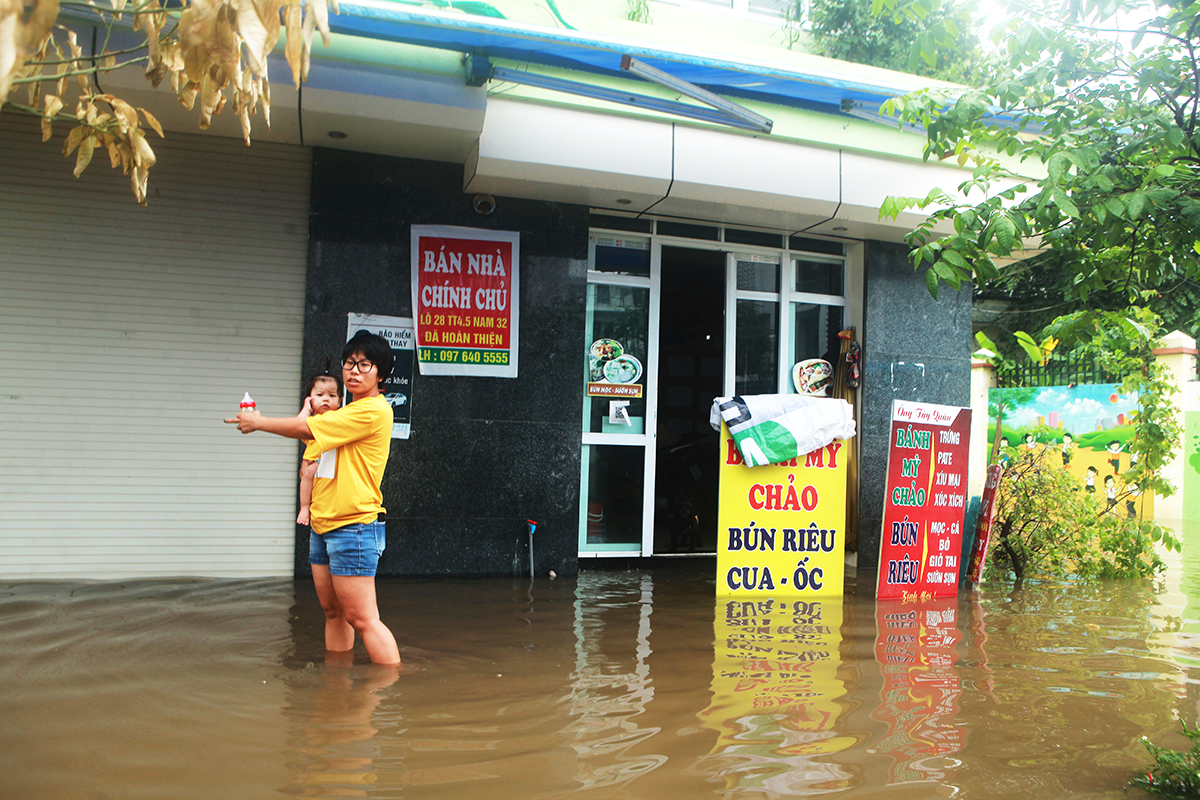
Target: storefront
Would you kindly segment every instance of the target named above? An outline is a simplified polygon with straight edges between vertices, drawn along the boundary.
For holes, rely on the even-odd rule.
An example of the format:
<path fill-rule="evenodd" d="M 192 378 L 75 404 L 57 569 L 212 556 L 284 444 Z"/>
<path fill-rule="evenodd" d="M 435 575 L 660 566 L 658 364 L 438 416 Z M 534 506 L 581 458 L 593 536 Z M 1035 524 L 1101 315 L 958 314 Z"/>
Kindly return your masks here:
<path fill-rule="evenodd" d="M 15 577 L 306 574 L 308 531 L 294 526 L 298 450 L 290 442 L 232 436 L 218 421 L 248 389 L 269 414 L 298 408 L 301 381 L 340 353 L 351 314 L 412 319 L 412 226 L 457 226 L 512 234 L 520 247 L 519 331 L 511 376 L 415 374 L 407 401 L 411 438 L 395 440 L 383 486 L 388 540 L 380 575 L 513 575 L 575 572 L 581 559 L 714 552 L 717 440 L 707 421 L 714 396 L 792 392 L 790 369 L 797 360 L 834 354 L 836 331 L 855 326 L 864 349 L 859 433 L 862 557 L 872 566 L 880 521 L 869 499 L 884 485 L 876 456 L 886 452 L 886 421 L 893 398 L 965 405 L 969 396 L 970 291 L 930 299 L 900 240 L 919 215 L 880 220 L 882 198 L 958 185 L 964 174 L 954 166 L 921 162 L 920 138 L 880 123 L 878 102 L 921 84 L 909 76 L 771 50 L 771 64 L 679 47 L 665 28 L 634 28 L 646 41 L 390 4 L 346 4 L 334 22 L 334 58 L 316 61 L 302 93 L 279 84 L 271 129 L 256 127 L 254 147 L 243 146 L 233 117 L 217 120 L 206 135 L 169 94 L 149 91 L 139 70 L 106 76 L 106 85 L 156 114 L 169 132 L 151 179 L 150 210 L 137 209 L 120 176 L 94 164 L 77 183 L 53 146 L 39 143 L 34 122 L 3 129 L 12 167 L 0 191 L 11 199 L 4 222 L 15 245 L 5 256 L 2 341 L 19 386 L 9 393 L 8 515 L 41 531 L 37 538 L 9 536 L 5 559 Z M 771 124 L 752 129 L 620 70 L 629 52 L 728 95 Z M 603 99 L 616 86 L 661 102 L 658 112 Z M 46 340 L 70 327 L 73 350 L 42 357 Z M 31 384 L 22 359 L 31 356 L 52 379 Z M 469 52 L 508 72 L 474 72 Z M 22 214 L 32 202 L 45 210 L 31 226 Z M 72 400 L 37 404 L 34 389 Z"/>
<path fill-rule="evenodd" d="M 589 239 L 586 332 L 588 346 L 581 460 L 579 557 L 672 555 L 715 552 L 719 437 L 708 422 L 714 397 L 792 392 L 791 365 L 808 357 L 837 361 L 839 330 L 861 324 L 862 246 L 836 241 L 732 226 L 592 213 Z"/>

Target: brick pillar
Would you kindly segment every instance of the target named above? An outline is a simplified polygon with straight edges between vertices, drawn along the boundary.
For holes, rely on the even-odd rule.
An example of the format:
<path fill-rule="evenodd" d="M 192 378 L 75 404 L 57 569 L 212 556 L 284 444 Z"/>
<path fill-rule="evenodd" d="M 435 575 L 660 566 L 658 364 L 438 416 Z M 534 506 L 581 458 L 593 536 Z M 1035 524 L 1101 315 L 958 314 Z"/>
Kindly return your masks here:
<path fill-rule="evenodd" d="M 1178 390 L 1173 402 L 1178 424 L 1183 427 L 1184 398 L 1183 393 L 1189 382 L 1196 380 L 1196 368 L 1197 346 L 1193 338 L 1179 331 L 1175 331 L 1161 339 L 1160 347 L 1154 350 L 1154 356 L 1157 363 L 1167 369 Z M 1159 520 L 1181 520 L 1184 516 L 1184 483 L 1185 453 L 1181 442 L 1177 442 L 1175 448 L 1176 457 L 1163 468 L 1163 475 L 1175 488 L 1175 494 L 1167 498 L 1155 498 L 1155 517 Z"/>

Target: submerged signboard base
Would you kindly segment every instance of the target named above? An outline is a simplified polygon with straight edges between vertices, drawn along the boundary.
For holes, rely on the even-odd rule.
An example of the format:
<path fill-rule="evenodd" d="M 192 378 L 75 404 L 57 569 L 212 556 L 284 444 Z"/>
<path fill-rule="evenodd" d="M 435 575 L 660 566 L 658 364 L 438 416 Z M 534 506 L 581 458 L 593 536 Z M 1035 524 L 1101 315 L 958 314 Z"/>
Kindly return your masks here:
<path fill-rule="evenodd" d="M 744 464 L 730 431 L 723 424 L 721 449 L 716 592 L 718 596 L 747 597 L 784 597 L 839 596 L 843 593 L 846 501 L 845 443 L 839 440 L 803 456 L 781 463 L 750 468 Z"/>

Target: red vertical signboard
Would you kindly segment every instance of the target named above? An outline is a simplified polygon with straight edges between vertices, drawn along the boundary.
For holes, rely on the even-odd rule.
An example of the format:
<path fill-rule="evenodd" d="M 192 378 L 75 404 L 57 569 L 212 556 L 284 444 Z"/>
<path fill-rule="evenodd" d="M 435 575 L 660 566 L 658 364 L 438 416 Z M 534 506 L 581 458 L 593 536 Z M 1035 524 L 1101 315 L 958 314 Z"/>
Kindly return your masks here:
<path fill-rule="evenodd" d="M 976 524 L 976 532 L 967 577 L 971 583 L 978 583 L 981 577 L 984 563 L 989 545 L 997 500 L 998 489 L 1003 468 L 1000 464 L 993 464 L 988 467 L 985 487 L 982 495 L 980 509 Z"/>
<path fill-rule="evenodd" d="M 971 409 L 896 400 L 893 405 L 877 592 L 877 598 L 915 600 L 956 595 L 961 564 L 962 530 L 966 501 Z"/>

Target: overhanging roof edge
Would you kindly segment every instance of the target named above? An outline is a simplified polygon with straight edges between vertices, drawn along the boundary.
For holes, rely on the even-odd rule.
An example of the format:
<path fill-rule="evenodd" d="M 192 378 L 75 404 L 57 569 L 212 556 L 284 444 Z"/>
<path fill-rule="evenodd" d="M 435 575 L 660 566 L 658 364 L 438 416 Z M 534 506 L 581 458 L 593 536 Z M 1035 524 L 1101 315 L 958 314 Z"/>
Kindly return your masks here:
<path fill-rule="evenodd" d="M 775 97 L 788 104 L 798 101 L 837 105 L 846 97 L 877 102 L 929 85 L 914 76 L 912 83 L 884 83 L 844 77 L 817 70 L 796 70 L 762 62 L 730 58 L 700 51 L 673 49 L 634 40 L 454 13 L 412 9 L 377 0 L 354 0 L 340 2 L 341 14 L 329 16 L 330 30 L 343 34 L 484 55 L 620 77 L 620 55 L 629 54 L 651 62 L 695 84 L 746 96 L 756 96 L 766 100 Z"/>

